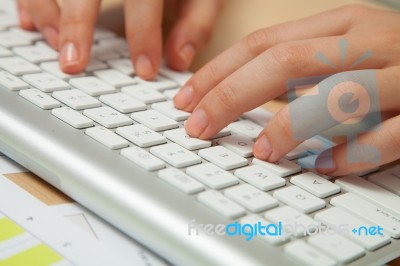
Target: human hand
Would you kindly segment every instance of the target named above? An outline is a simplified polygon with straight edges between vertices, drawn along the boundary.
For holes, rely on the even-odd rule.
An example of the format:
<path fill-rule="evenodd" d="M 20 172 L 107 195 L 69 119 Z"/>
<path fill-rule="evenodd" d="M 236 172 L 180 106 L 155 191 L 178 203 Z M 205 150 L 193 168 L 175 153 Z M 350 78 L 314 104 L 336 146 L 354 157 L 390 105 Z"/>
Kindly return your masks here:
<path fill-rule="evenodd" d="M 368 113 L 372 114 L 377 112 L 387 119 L 381 123 L 378 128 L 359 135 L 351 142 L 341 144 L 320 154 L 316 162 L 316 167 L 321 173 L 337 176 L 359 171 L 390 162 L 400 158 L 400 90 L 400 14 L 396 12 L 382 11 L 356 5 L 351 5 L 298 20 L 259 30 L 249 35 L 214 59 L 197 72 L 173 99 L 177 108 L 193 112 L 186 124 L 186 130 L 192 136 L 206 139 L 211 137 L 243 113 L 261 105 L 285 93 L 287 80 L 295 78 L 335 74 L 321 82 L 305 95 L 295 100 L 276 114 L 259 136 L 253 148 L 254 155 L 260 159 L 273 162 L 278 160 L 303 141 L 299 136 L 311 136 L 337 124 L 363 118 Z M 348 95 L 344 109 L 358 102 L 360 108 L 352 112 L 336 108 Z M 320 97 L 310 97 L 320 94 L 323 88 L 324 94 L 337 101 L 321 101 Z M 347 51 L 344 58 L 342 48 L 337 44 L 347 42 Z M 335 118 L 325 122 L 327 110 Z M 293 123 L 293 114 L 291 110 L 296 110 L 295 117 L 297 127 Z"/>
<path fill-rule="evenodd" d="M 66 73 L 75 73 L 83 71 L 88 62 L 93 39 L 93 33 L 100 6 L 100 0 L 63 0 L 59 6 L 56 0 L 17 0 L 21 27 L 28 30 L 36 29 L 42 32 L 46 39 L 52 47 L 60 50 L 60 66 Z M 166 55 L 168 66 L 181 71 L 187 69 L 196 53 L 202 49 L 210 38 L 213 25 L 222 6 L 222 0 L 170 0 L 164 2 L 175 6 L 180 16 L 172 29 L 166 43 Z M 133 63 L 137 74 L 144 79 L 151 79 L 156 76 L 162 58 L 162 35 L 161 28 L 164 0 L 125 0 L 126 34 Z"/>

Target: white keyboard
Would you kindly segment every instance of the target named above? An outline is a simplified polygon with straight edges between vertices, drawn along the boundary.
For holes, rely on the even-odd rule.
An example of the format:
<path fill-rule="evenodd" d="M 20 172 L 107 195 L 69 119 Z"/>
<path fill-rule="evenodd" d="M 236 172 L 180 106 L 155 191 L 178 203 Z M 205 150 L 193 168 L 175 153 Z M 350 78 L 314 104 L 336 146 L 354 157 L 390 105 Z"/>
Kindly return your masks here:
<path fill-rule="evenodd" d="M 316 137 L 299 146 L 276 164 L 265 162 L 252 157 L 252 147 L 255 139 L 271 116 L 259 109 L 247 113 L 224 129 L 211 140 L 200 140 L 187 135 L 183 125 L 190 114 L 174 108 L 172 99 L 179 89 L 190 77 L 191 73 L 177 73 L 163 66 L 157 79 L 153 81 L 145 81 L 135 76 L 135 71 L 129 58 L 125 41 L 106 31 L 100 30 L 95 35 L 91 62 L 84 73 L 77 75 L 69 75 L 62 72 L 57 63 L 58 53 L 50 48 L 39 33 L 26 32 L 16 27 L 16 19 L 8 20 L 0 18 L 0 89 L 5 94 L 14 94 L 27 102 L 19 103 L 23 109 L 26 104 L 30 104 L 43 112 L 43 116 L 62 121 L 53 132 L 76 130 L 73 136 L 103 147 L 108 156 L 120 157 L 127 166 L 147 172 L 147 177 L 168 184 L 179 198 L 186 199 L 195 208 L 208 208 L 217 219 L 247 223 L 295 222 L 307 226 L 315 226 L 319 223 L 339 226 L 346 222 L 351 228 L 378 225 L 384 228 L 384 236 L 359 236 L 350 232 L 344 235 L 307 234 L 304 228 L 298 228 L 291 237 L 258 236 L 254 245 L 273 253 L 277 257 L 269 257 L 271 264 L 338 265 L 352 263 L 356 265 L 383 263 L 399 255 L 400 221 L 400 166 L 396 166 L 366 177 L 350 176 L 339 179 L 333 183 L 326 177 L 301 168 L 297 162 L 299 158 L 315 157 L 310 147 L 326 140 Z M 14 4 L 13 0 L 5 0 L 1 16 L 14 16 L 12 9 Z M 184 262 L 197 263 L 187 258 L 177 258 L 164 251 L 163 256 L 177 264 Z M 117 222 L 119 216 L 114 216 L 109 220 L 131 235 L 136 236 L 134 228 L 125 227 Z M 150 246 L 160 253 L 165 247 Z M 144 172 L 138 171 L 131 174 L 136 178 Z M 262 262 L 263 254 L 250 255 L 256 257 Z M 107 220 L 108 213 L 100 211 Z M 238 246 L 247 244 L 242 238 L 241 242 Z M 201 248 L 193 243 L 193 250 Z M 182 213 L 189 211 L 181 208 Z"/>

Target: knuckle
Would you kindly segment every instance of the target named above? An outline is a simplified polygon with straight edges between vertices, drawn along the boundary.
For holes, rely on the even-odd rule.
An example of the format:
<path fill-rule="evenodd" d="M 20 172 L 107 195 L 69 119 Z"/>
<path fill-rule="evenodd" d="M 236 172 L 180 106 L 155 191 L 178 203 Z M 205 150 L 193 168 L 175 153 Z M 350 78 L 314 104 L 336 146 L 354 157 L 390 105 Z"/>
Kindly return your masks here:
<path fill-rule="evenodd" d="M 352 17 L 356 16 L 357 17 L 362 16 L 368 14 L 371 9 L 361 4 L 351 4 L 340 8 L 342 9 L 341 11 L 348 16 Z"/>
<path fill-rule="evenodd" d="M 246 47 L 246 48 L 251 54 L 256 55 L 260 54 L 261 52 L 265 50 L 265 49 L 271 41 L 272 37 L 271 38 L 272 33 L 270 30 L 266 29 L 260 29 L 251 33 L 245 37 L 244 43 Z"/>
<path fill-rule="evenodd" d="M 310 56 L 310 49 L 306 46 L 302 44 L 296 43 L 291 43 L 293 44 L 288 44 L 276 46 L 267 51 L 268 56 L 272 63 L 277 65 L 286 70 L 291 69 L 301 69 L 304 65 L 307 60 L 303 60 Z"/>

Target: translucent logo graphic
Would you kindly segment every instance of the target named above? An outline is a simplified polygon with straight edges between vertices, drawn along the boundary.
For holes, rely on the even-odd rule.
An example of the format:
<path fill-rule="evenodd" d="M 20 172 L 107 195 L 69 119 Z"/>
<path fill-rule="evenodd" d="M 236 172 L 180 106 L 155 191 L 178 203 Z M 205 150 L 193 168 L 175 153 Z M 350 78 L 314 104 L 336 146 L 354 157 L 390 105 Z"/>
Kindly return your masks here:
<path fill-rule="evenodd" d="M 346 138 L 348 143 L 347 160 L 349 164 L 362 163 L 379 164 L 381 156 L 379 150 L 369 145 L 358 143 L 357 138 L 361 133 L 377 129 L 372 127 L 381 123 L 381 117 L 379 103 L 378 86 L 375 70 L 352 70 L 372 56 L 372 52 L 369 50 L 360 55 L 357 60 L 348 67 L 349 63 L 346 62 L 348 42 L 343 38 L 339 42 L 338 53 L 340 53 L 341 65 L 337 65 L 321 52 L 317 52 L 315 56 L 319 64 L 323 64 L 339 72 L 330 76 L 320 76 L 291 79 L 287 81 L 287 91 L 293 136 L 294 140 L 304 141 L 333 127 L 338 130 L 333 130 L 329 136 L 332 142 L 337 137 Z M 332 147 L 331 141 L 327 142 L 322 141 L 319 150 L 313 151 L 317 154 Z M 332 160 L 324 160 L 327 168 L 332 166 Z M 324 153 L 324 157 L 332 158 L 331 154 Z M 314 87 L 315 90 L 304 90 L 308 87 Z"/>

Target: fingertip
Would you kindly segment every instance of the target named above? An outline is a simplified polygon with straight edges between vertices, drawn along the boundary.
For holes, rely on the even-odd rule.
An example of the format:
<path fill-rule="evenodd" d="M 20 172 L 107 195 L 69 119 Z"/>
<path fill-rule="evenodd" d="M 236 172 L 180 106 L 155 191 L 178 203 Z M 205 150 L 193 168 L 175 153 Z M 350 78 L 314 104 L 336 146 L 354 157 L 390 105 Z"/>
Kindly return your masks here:
<path fill-rule="evenodd" d="M 148 55 L 144 54 L 142 54 L 138 56 L 137 57 L 134 64 L 135 66 L 135 70 L 137 75 L 142 78 L 148 80 L 154 79 L 155 78 L 157 74 L 157 70 L 154 64 Z"/>
<path fill-rule="evenodd" d="M 176 108 L 180 109 L 184 109 L 189 106 L 193 99 L 194 94 L 193 87 L 190 85 L 186 85 L 180 89 L 173 99 L 174 103 Z"/>
<path fill-rule="evenodd" d="M 326 150 L 320 154 L 318 156 L 315 162 L 315 167 L 317 171 L 321 174 L 328 175 L 335 175 L 335 171 L 336 172 L 338 167 L 336 162 L 334 158 L 333 159 L 333 154 L 331 149 L 327 149 L 329 150 Z"/>
<path fill-rule="evenodd" d="M 272 147 L 266 135 L 262 135 L 258 137 L 254 145 L 253 150 L 254 156 L 261 160 L 267 161 L 272 153 Z"/>
<path fill-rule="evenodd" d="M 66 73 L 75 74 L 80 72 L 84 70 L 85 65 L 82 59 L 81 58 L 81 53 L 79 50 L 78 46 L 73 42 L 68 42 L 64 44 L 63 44 L 61 48 L 59 61 L 61 69 Z"/>
<path fill-rule="evenodd" d="M 47 41 L 53 49 L 58 50 L 59 48 L 59 33 L 54 27 L 50 26 L 47 26 L 42 29 L 42 33 L 46 39 Z"/>
<path fill-rule="evenodd" d="M 19 11 L 19 17 L 20 27 L 26 30 L 27 30 L 31 31 L 36 29 L 36 28 L 33 22 L 32 18 L 28 12 L 23 8 L 20 8 Z"/>

